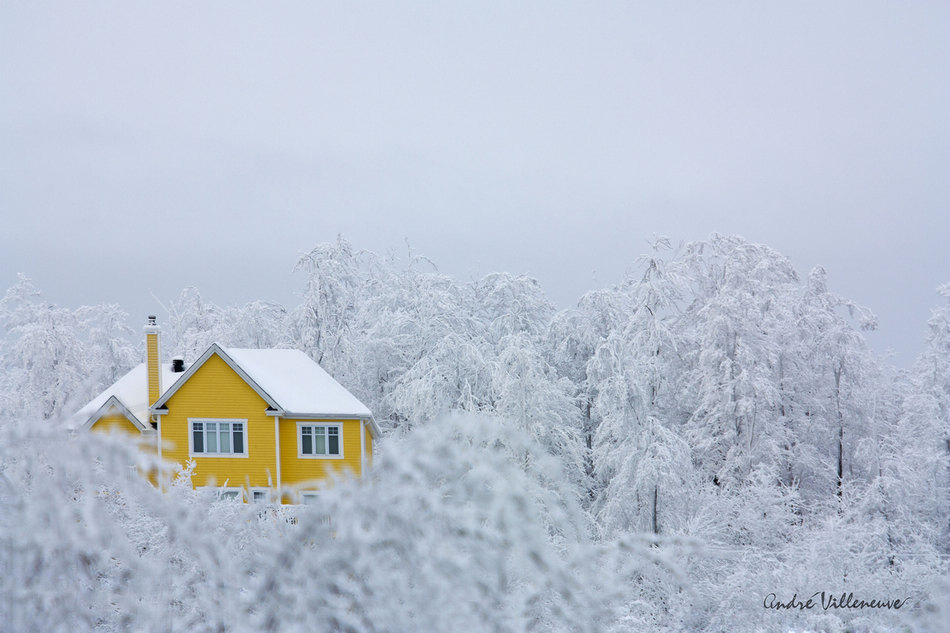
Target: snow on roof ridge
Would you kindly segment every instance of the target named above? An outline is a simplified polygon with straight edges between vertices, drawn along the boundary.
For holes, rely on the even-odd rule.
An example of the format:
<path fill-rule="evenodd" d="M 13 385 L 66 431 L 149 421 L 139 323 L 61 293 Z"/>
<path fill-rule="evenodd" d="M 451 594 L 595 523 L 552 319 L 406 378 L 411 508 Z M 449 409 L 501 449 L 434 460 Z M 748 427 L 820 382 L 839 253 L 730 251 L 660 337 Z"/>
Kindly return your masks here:
<path fill-rule="evenodd" d="M 73 419 L 81 426 L 94 414 L 114 395 L 141 423 L 145 424 L 149 421 L 148 402 L 148 393 L 146 373 L 146 363 L 143 362 L 135 366 L 77 411 Z M 161 363 L 160 368 L 162 392 L 167 391 L 177 380 L 183 374 L 172 372 L 170 363 Z"/>
<path fill-rule="evenodd" d="M 290 348 L 222 348 L 244 371 L 288 413 L 319 415 L 337 415 L 371 417 L 369 409 L 310 357 L 298 349 Z"/>
<path fill-rule="evenodd" d="M 308 416 L 330 417 L 335 416 L 364 418 L 372 421 L 372 415 L 368 408 L 303 351 L 291 348 L 227 348 L 217 345 L 262 390 L 287 413 Z M 113 395 L 137 418 L 144 424 L 149 420 L 146 366 L 144 362 L 133 368 L 79 410 L 73 419 L 80 425 L 84 423 Z M 160 399 L 166 395 L 187 372 L 172 372 L 170 363 L 161 363 L 162 390 Z"/>

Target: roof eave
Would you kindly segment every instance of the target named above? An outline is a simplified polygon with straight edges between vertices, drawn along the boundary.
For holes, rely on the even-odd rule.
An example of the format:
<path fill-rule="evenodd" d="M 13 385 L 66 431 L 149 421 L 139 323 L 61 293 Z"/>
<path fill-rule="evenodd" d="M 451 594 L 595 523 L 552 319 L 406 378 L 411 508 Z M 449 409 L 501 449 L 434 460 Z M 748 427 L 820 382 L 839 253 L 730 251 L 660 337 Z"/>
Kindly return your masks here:
<path fill-rule="evenodd" d="M 315 420 L 359 420 L 366 421 L 370 426 L 374 438 L 378 438 L 381 434 L 380 428 L 371 414 L 365 413 L 311 413 L 289 412 L 283 412 L 278 416 L 284 419 Z M 276 415 L 269 412 L 268 415 Z"/>
<path fill-rule="evenodd" d="M 89 418 L 82 425 L 81 429 L 88 430 L 97 422 L 105 416 L 114 408 L 118 410 L 120 414 L 131 422 L 140 432 L 144 432 L 147 428 L 145 424 L 139 420 L 117 396 L 112 395 Z"/>

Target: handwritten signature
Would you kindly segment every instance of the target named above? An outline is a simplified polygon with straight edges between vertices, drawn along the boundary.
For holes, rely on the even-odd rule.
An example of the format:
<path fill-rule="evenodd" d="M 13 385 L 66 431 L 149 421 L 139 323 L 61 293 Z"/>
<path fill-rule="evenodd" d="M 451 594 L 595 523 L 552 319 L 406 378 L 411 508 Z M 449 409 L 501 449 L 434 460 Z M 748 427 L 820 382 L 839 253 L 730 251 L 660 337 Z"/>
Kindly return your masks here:
<path fill-rule="evenodd" d="M 868 600 L 855 598 L 853 593 L 844 593 L 838 594 L 821 591 L 815 593 L 803 600 L 797 597 L 797 593 L 792 595 L 791 599 L 787 601 L 779 600 L 774 592 L 766 595 L 763 601 L 763 607 L 767 609 L 784 610 L 807 610 L 819 607 L 825 610 L 834 609 L 900 609 L 908 604 L 909 598 L 874 599 Z"/>

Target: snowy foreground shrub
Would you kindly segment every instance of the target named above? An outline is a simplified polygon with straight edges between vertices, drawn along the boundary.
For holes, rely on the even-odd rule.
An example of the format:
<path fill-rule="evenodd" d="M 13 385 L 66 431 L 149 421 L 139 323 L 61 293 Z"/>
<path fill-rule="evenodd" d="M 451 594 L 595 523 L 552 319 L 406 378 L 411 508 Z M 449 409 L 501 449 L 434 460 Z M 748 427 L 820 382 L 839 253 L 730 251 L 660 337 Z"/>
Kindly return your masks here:
<path fill-rule="evenodd" d="M 341 482 L 323 495 L 319 509 L 301 515 L 299 528 L 291 538 L 270 544 L 265 557 L 271 563 L 258 580 L 253 601 L 260 601 L 255 628 L 268 631 L 305 629 L 321 613 L 332 630 L 375 631 L 455 631 L 596 630 L 608 615 L 602 580 L 594 563 L 584 515 L 568 493 L 556 463 L 525 438 L 497 421 L 467 416 L 440 420 L 387 443 L 385 456 L 369 483 Z"/>
<path fill-rule="evenodd" d="M 440 419 L 388 440 L 371 478 L 365 481 L 340 480 L 322 494 L 319 505 L 291 509 L 245 505 L 191 490 L 185 477 L 162 494 L 129 467 L 150 468 L 156 464 L 119 439 L 89 433 L 70 438 L 44 424 L 0 424 L 0 631 L 139 631 L 150 632 L 287 631 L 618 631 L 941 630 L 946 617 L 939 604 L 947 589 L 938 553 L 881 566 L 876 553 L 886 550 L 877 533 L 833 510 L 824 524 L 795 533 L 743 533 L 765 507 L 779 512 L 795 498 L 757 499 L 753 491 L 731 510 L 702 490 L 695 492 L 693 518 L 680 533 L 651 538 L 629 533 L 598 536 L 555 460 L 513 425 L 487 417 L 461 416 Z M 860 598 L 911 597 L 915 604 L 906 611 L 769 611 L 761 606 L 766 593 L 774 590 L 784 600 L 818 591 L 852 591 Z M 775 526 L 788 525 L 787 517 L 777 516 Z"/>
<path fill-rule="evenodd" d="M 657 557 L 635 544 L 606 549 L 591 542 L 586 515 L 569 492 L 557 464 L 523 434 L 496 420 L 469 417 L 442 419 L 389 442 L 370 481 L 340 480 L 322 495 L 319 506 L 297 508 L 292 522 L 286 510 L 218 501 L 180 484 L 161 494 L 130 468 L 155 466 L 119 439 L 88 433 L 69 438 L 45 425 L 6 424 L 1 430 L 0 551 L 2 566 L 0 620 L 8 631 L 78 631 L 599 631 L 610 623 L 625 583 L 618 575 L 643 578 Z"/>

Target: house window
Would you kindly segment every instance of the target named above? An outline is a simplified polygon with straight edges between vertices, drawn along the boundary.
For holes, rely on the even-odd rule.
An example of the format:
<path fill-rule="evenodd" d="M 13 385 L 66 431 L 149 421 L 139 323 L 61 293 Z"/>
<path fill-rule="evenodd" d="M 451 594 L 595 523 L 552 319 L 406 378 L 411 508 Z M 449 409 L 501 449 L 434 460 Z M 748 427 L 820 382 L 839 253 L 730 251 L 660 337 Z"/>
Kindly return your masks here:
<path fill-rule="evenodd" d="M 208 495 L 208 499 L 216 501 L 227 501 L 244 502 L 258 504 L 265 504 L 269 502 L 271 498 L 271 493 L 269 489 L 264 488 L 248 489 L 235 487 L 221 486 L 200 486 L 196 489 Z"/>
<path fill-rule="evenodd" d="M 246 420 L 223 420 L 195 419 L 190 421 L 190 432 L 191 456 L 208 456 L 243 457 L 247 456 L 245 432 Z"/>
<path fill-rule="evenodd" d="M 299 457 L 323 457 L 338 458 L 342 457 L 342 439 L 341 424 L 310 424 L 298 423 L 298 437 Z"/>
<path fill-rule="evenodd" d="M 256 489 L 251 491 L 251 499 L 253 503 L 266 503 L 269 499 L 269 491 L 267 490 Z"/>
<path fill-rule="evenodd" d="M 241 488 L 231 487 L 205 486 L 199 486 L 196 489 L 206 495 L 205 499 L 209 501 L 243 501 L 243 492 Z"/>

